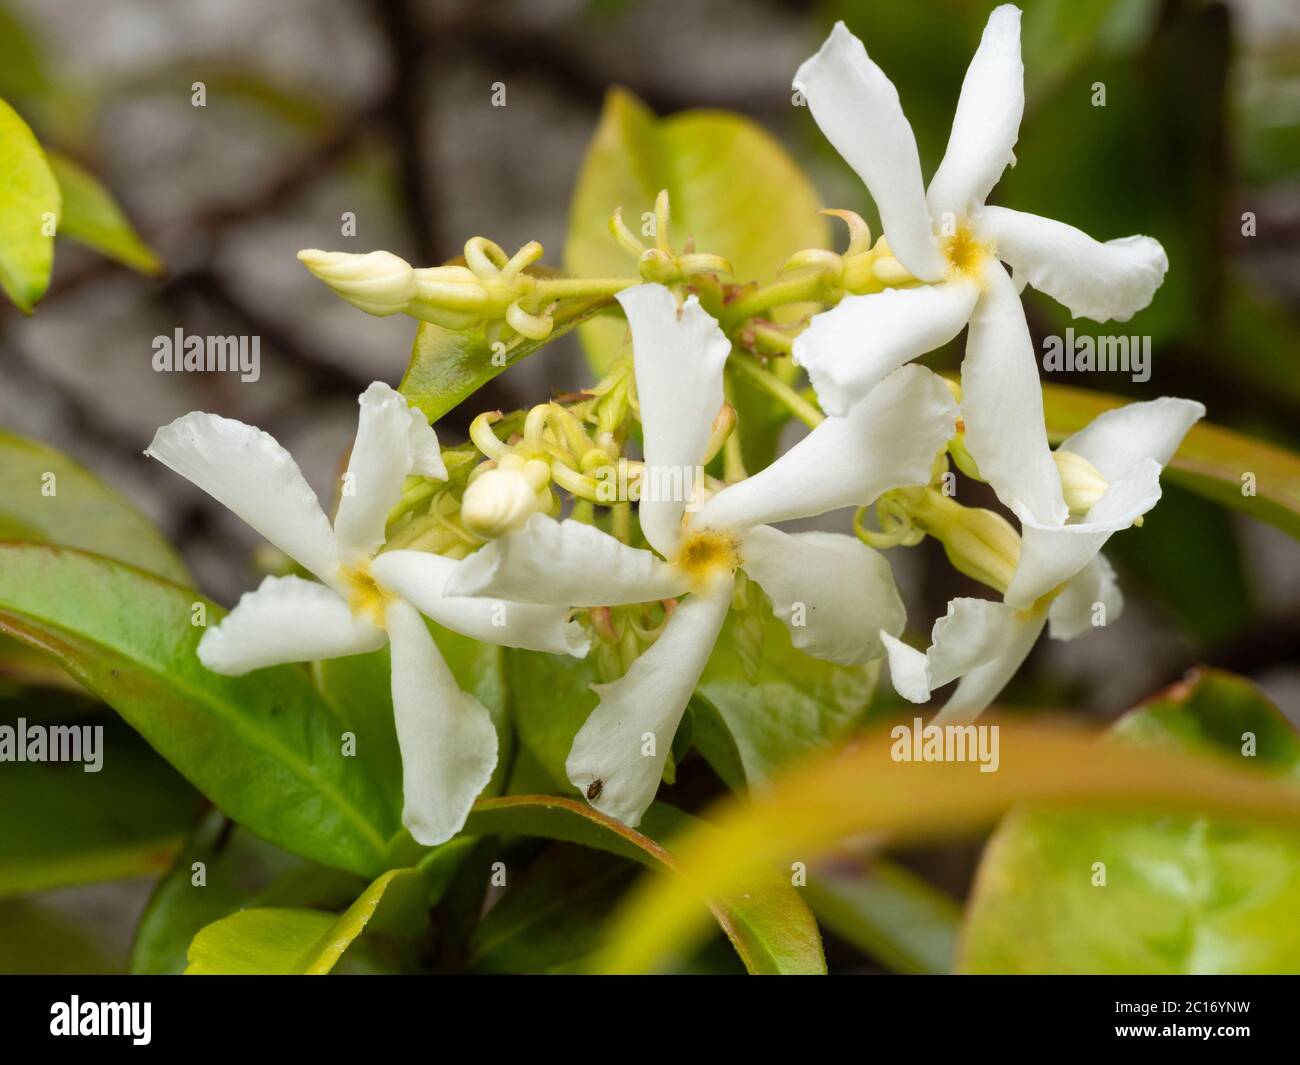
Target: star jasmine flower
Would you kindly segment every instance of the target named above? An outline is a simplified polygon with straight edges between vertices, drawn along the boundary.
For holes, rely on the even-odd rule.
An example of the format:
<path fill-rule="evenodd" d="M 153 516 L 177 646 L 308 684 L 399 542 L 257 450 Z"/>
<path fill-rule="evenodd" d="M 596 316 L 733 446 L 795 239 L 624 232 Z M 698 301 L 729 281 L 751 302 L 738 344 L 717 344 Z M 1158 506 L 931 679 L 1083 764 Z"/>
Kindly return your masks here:
<path fill-rule="evenodd" d="M 1025 281 L 1063 303 L 1075 316 L 1124 321 L 1149 304 L 1167 269 L 1166 252 L 1152 237 L 1133 236 L 1101 243 L 1065 223 L 985 203 L 1013 154 L 1024 105 L 1019 9 L 1006 4 L 992 12 L 962 87 L 945 155 L 927 190 L 923 185 L 917 147 L 893 84 L 868 56 L 862 43 L 839 22 L 819 52 L 802 65 L 794 78 L 821 130 L 866 184 L 879 209 L 888 249 L 902 273 L 888 282 L 919 281 L 924 284 L 844 297 L 836 307 L 816 317 L 794 344 L 793 359 L 807 370 L 826 413 L 841 416 L 896 367 L 945 343 L 970 325 L 962 374 L 962 412 L 966 444 L 981 473 L 1007 506 L 1022 505 L 1040 522 L 1059 525 L 1068 514 L 1046 437 L 1037 365 L 1018 292 Z M 1014 283 L 1003 262 L 1016 271 Z"/>
<path fill-rule="evenodd" d="M 361 395 L 359 423 L 333 528 L 293 458 L 269 434 L 243 423 L 208 413 L 191 412 L 159 430 L 146 452 L 215 498 L 317 578 L 320 583 L 295 576 L 268 577 L 199 641 L 198 656 L 207 668 L 230 676 L 273 665 L 352 655 L 391 645 L 393 707 L 403 766 L 404 801 L 403 822 L 417 841 L 428 846 L 447 840 L 462 827 L 472 803 L 492 775 L 497 760 L 497 736 L 487 708 L 457 686 L 420 613 L 448 629 L 484 642 L 582 656 L 588 645 L 566 608 L 468 599 L 447 595 L 444 586 L 462 563 L 426 552 L 398 550 L 382 553 L 387 515 L 399 499 L 409 473 L 444 480 L 448 477 L 435 433 L 423 415 L 390 387 L 376 381 Z"/>
<path fill-rule="evenodd" d="M 1112 534 L 1136 524 L 1160 499 L 1159 476 L 1189 430 L 1206 412 L 1199 402 L 1165 396 L 1107 411 L 1064 441 L 1054 456 L 1074 515 L 1064 524 L 1048 525 L 1037 522 L 1024 505 L 1016 509 L 1023 526 L 1017 555 L 1002 603 L 973 599 L 953 599 L 946 616 L 935 624 L 930 649 L 924 654 L 883 633 L 894 685 L 901 695 L 915 702 L 928 702 L 931 690 L 960 677 L 962 681 L 936 720 L 972 720 L 996 698 L 1030 652 L 1046 623 L 1053 639 L 1070 640 L 1094 627 L 1098 606 L 1105 623 L 1119 616 L 1123 602 L 1111 567 L 1099 552 Z"/>
<path fill-rule="evenodd" d="M 696 496 L 700 470 L 723 399 L 723 370 L 731 344 L 694 296 L 680 308 L 670 290 L 652 283 L 618 294 L 632 331 L 635 379 L 644 437 L 644 485 L 639 510 L 640 527 L 654 551 L 634 548 L 591 526 L 534 514 L 523 529 L 493 542 L 464 561 L 447 588 L 452 594 L 491 595 L 576 606 L 614 606 L 683 596 L 658 638 L 615 683 L 593 686 L 601 700 L 576 737 L 566 764 L 569 779 L 596 808 L 634 827 L 653 800 L 675 732 L 718 637 L 732 600 L 738 569 L 767 591 L 795 646 L 814 656 L 845 664 L 864 663 L 884 653 L 877 632 L 898 634 L 904 623 L 903 608 L 885 558 L 852 536 L 819 532 L 788 534 L 766 524 L 868 503 L 892 487 L 928 483 L 934 459 L 954 432 L 957 408 L 944 381 L 918 365 L 891 374 L 845 418 L 827 419 L 791 450 L 759 473 L 703 499 Z"/>

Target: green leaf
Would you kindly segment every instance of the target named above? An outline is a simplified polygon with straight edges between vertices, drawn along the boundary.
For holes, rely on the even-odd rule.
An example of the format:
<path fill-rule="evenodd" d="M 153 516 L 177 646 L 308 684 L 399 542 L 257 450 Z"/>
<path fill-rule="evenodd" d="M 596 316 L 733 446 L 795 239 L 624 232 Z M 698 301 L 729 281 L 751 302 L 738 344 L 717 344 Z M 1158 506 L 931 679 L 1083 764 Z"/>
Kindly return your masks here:
<path fill-rule="evenodd" d="M 247 906 L 270 905 L 321 908 L 345 908 L 366 885 L 360 878 L 308 862 L 263 841 L 213 810 L 196 826 L 170 869 L 157 883 L 136 929 L 130 962 L 131 973 L 178 974 L 185 969 L 188 946 L 202 928 Z"/>
<path fill-rule="evenodd" d="M 76 921 L 39 898 L 0 899 L 0 975 L 74 975 L 79 976 L 120 973 L 122 968 L 111 949 L 86 921 Z"/>
<path fill-rule="evenodd" d="M 490 380 L 546 345 L 566 334 L 610 305 L 608 297 L 581 300 L 563 300 L 552 313 L 554 328 L 546 339 L 538 341 L 518 336 L 495 351 L 483 327 L 466 331 L 454 331 L 426 322 L 421 323 L 417 332 L 410 361 L 398 390 L 424 412 L 431 422 L 435 422 Z"/>
<path fill-rule="evenodd" d="M 1163 477 L 1215 501 L 1280 528 L 1300 539 L 1300 455 L 1210 423 L 1200 422 L 1190 430 Z M 1102 412 L 1126 404 L 1127 400 L 1111 395 L 1054 384 L 1044 384 L 1044 401 L 1049 437 L 1055 444 L 1084 426 Z M 1253 490 L 1253 494 L 1244 494 L 1243 487 Z"/>
<path fill-rule="evenodd" d="M 879 662 L 852 668 L 814 658 L 793 647 L 788 630 L 765 602 L 759 611 L 732 611 L 698 686 L 695 744 L 725 781 L 731 774 L 732 744 L 748 783 L 760 782 L 777 769 L 845 736 L 862 723 L 879 675 Z M 698 724 L 714 714 L 731 741 Z"/>
<path fill-rule="evenodd" d="M 467 834 L 520 834 L 576 843 L 623 857 L 656 871 L 675 871 L 678 867 L 675 844 L 665 845 L 687 830 L 703 831 L 704 822 L 660 802 L 652 805 L 635 831 L 576 800 L 547 796 L 514 796 L 479 801 L 464 829 Z M 719 894 L 706 904 L 751 973 L 825 973 L 825 963 L 817 925 L 800 895 L 787 878 L 771 870 L 757 871 L 741 890 Z"/>
<path fill-rule="evenodd" d="M 357 937 L 361 935 L 384 902 L 394 905 L 388 894 L 391 885 L 396 896 L 423 889 L 423 880 L 415 869 L 393 869 L 379 876 L 341 916 L 309 909 L 246 909 L 207 926 L 196 935 L 189 949 L 187 975 L 323 975 L 329 973 Z"/>
<path fill-rule="evenodd" d="M 891 862 L 846 856 L 810 868 L 804 894 L 821 924 L 892 970 L 899 973 L 940 974 L 951 971 L 961 911 L 957 902 L 908 870 Z"/>
<path fill-rule="evenodd" d="M 560 844 L 547 848 L 485 916 L 471 936 L 469 966 L 475 972 L 531 974 L 577 970 L 600 945 L 604 922 L 632 880 L 635 867 L 624 860 L 585 848 Z"/>
<path fill-rule="evenodd" d="M 30 128 L 6 102 L 0 99 L 0 288 L 25 313 L 29 313 L 47 290 L 53 263 L 53 237 L 60 210 L 60 190 L 43 152 Z"/>
<path fill-rule="evenodd" d="M 93 474 L 58 451 L 36 441 L 0 430 L 0 538 L 61 545 L 105 555 L 181 584 L 192 583 L 179 556 L 148 519 Z"/>
<path fill-rule="evenodd" d="M 1078 731 L 1005 719 L 997 723 L 1000 757 L 998 772 L 985 774 L 972 761 L 899 761 L 894 756 L 897 741 L 885 731 L 863 736 L 846 747 L 792 768 L 742 801 L 733 797 L 708 813 L 707 820 L 672 844 L 680 875 L 642 882 L 614 920 L 610 949 L 601 956 L 600 968 L 613 972 L 646 972 L 687 948 L 704 931 L 700 900 L 750 890 L 756 876 L 792 861 L 810 862 L 852 837 L 887 835 L 894 843 L 945 836 L 979 827 L 1014 806 L 1027 802 L 1123 811 L 1145 810 L 1216 815 L 1242 823 L 1258 822 L 1300 829 L 1300 788 L 1210 760 L 1099 740 Z"/>
<path fill-rule="evenodd" d="M 510 692 L 512 717 L 520 743 L 543 769 L 555 787 L 576 796 L 577 790 L 568 783 L 565 762 L 575 736 L 596 705 L 597 697 L 589 686 L 600 681 L 593 655 L 582 659 L 507 648 L 504 656 L 506 681 Z"/>
<path fill-rule="evenodd" d="M 79 716 L 51 718 L 40 705 L 46 694 L 23 693 L 0 700 L 0 722 L 14 743 L 0 774 L 0 896 L 21 894 L 69 885 L 157 873 L 167 867 L 201 806 L 201 799 L 176 772 L 115 716 L 97 711 L 93 704 L 82 702 Z M 27 749 L 19 738 L 21 729 L 75 728 L 75 762 L 16 761 L 17 753 Z M 85 729 L 100 729 L 89 733 L 94 748 L 84 748 Z M 72 742 L 73 732 L 63 732 L 61 742 Z M 99 770 L 85 771 L 97 763 Z"/>
<path fill-rule="evenodd" d="M 296 854 L 367 876 L 382 869 L 386 842 L 397 826 L 378 788 L 357 760 L 341 756 L 341 723 L 313 690 L 305 672 L 286 665 L 238 678 L 222 677 L 203 668 L 195 651 L 203 629 L 191 623 L 195 606 L 202 603 L 210 625 L 222 618 L 222 609 L 188 590 L 109 559 L 51 546 L 0 543 L 0 630 L 52 655 L 82 684 L 116 709 L 155 749 L 233 819 Z"/>
<path fill-rule="evenodd" d="M 154 275 L 162 272 L 162 263 L 155 254 L 141 239 L 110 193 L 97 178 L 71 159 L 59 153 L 51 151 L 46 153 L 49 166 L 57 181 L 62 195 L 62 211 L 58 231 L 60 235 L 74 239 L 139 272 Z"/>
<path fill-rule="evenodd" d="M 963 936 L 961 968 L 971 972 L 1197 974 L 1295 973 L 1300 966 L 1300 925 L 1293 919 L 1300 905 L 1300 832 L 1233 824 L 1202 817 L 1149 817 L 1024 809 L 1009 815 L 991 840 L 982 861 Z M 1255 765 L 1294 786 L 1300 779 L 1300 740 L 1285 719 L 1248 681 L 1228 674 L 1205 670 L 1122 718 L 1113 731 L 1124 743 L 1179 752 L 1213 752 L 1237 765 Z M 1245 756 L 1247 737 L 1253 737 L 1253 756 Z"/>

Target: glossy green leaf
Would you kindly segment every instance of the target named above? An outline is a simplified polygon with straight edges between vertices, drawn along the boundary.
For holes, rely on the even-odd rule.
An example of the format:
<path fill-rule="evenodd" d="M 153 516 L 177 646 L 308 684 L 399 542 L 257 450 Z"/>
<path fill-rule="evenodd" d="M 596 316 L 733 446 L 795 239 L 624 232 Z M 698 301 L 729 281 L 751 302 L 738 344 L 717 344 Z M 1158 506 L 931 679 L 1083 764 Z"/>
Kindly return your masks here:
<path fill-rule="evenodd" d="M 35 441 L 0 430 L 0 538 L 61 545 L 105 555 L 182 584 L 190 584 L 189 576 L 177 553 L 146 517 L 93 474 L 57 450 Z"/>
<path fill-rule="evenodd" d="M 896 973 L 939 974 L 951 972 L 961 912 L 958 902 L 903 867 L 881 859 L 845 856 L 815 864 L 809 871 L 804 894 L 822 926 L 856 946 Z"/>
<path fill-rule="evenodd" d="M 1210 499 L 1280 528 L 1300 539 L 1300 455 L 1208 422 L 1201 422 L 1192 428 L 1163 476 Z M 1044 400 L 1049 436 L 1055 444 L 1087 424 L 1097 415 L 1127 402 L 1120 397 L 1056 384 L 1044 384 Z"/>
<path fill-rule="evenodd" d="M 159 274 L 162 270 L 162 264 L 156 255 L 142 240 L 110 193 L 96 177 L 68 157 L 53 151 L 47 153 L 47 160 L 62 193 L 62 212 L 59 224 L 59 234 L 74 239 L 131 268 L 146 274 Z"/>
<path fill-rule="evenodd" d="M 21 894 L 69 885 L 156 873 L 167 867 L 200 809 L 201 799 L 175 771 L 114 715 L 97 711 L 93 703 L 81 702 L 79 716 L 54 718 L 42 711 L 46 693 L 23 693 L 0 700 L 0 723 L 13 746 L 0 769 L 0 896 Z M 51 727 L 70 730 L 60 733 L 60 744 L 75 743 L 70 752 L 83 760 L 54 762 L 15 761 L 18 752 L 29 749 L 21 740 L 40 728 L 42 750 L 52 741 Z"/>
<path fill-rule="evenodd" d="M 863 736 L 844 748 L 793 768 L 742 800 L 734 797 L 716 806 L 696 828 L 673 842 L 680 876 L 647 879 L 633 891 L 614 921 L 610 946 L 599 967 L 611 972 L 639 972 L 656 968 L 689 947 L 705 929 L 700 900 L 750 890 L 764 872 L 793 861 L 811 862 L 849 838 L 885 835 L 898 842 L 948 836 L 981 826 L 1010 808 L 1030 801 L 1061 807 L 1213 814 L 1245 824 L 1251 821 L 1300 829 L 1300 789 L 1216 761 L 1100 740 L 1083 732 L 1005 719 L 980 723 L 999 725 L 999 770 L 987 774 L 971 761 L 902 761 L 894 758 L 895 740 L 885 731 Z"/>
<path fill-rule="evenodd" d="M 787 629 L 765 603 L 759 611 L 734 612 L 728 619 L 698 687 L 695 744 L 724 779 L 728 778 L 732 744 L 748 783 L 761 781 L 782 765 L 791 763 L 845 736 L 862 723 L 879 675 L 879 662 L 852 668 L 814 658 L 794 648 Z M 727 736 L 699 726 L 710 710 L 716 715 Z"/>
<path fill-rule="evenodd" d="M 479 923 L 470 940 L 469 968 L 478 972 L 531 974 L 581 970 L 587 957 L 600 947 L 604 922 L 632 880 L 636 867 L 621 859 L 589 849 L 561 844 L 547 848 L 521 875 Z"/>
<path fill-rule="evenodd" d="M 494 350 L 483 328 L 465 331 L 455 331 L 425 322 L 420 323 L 409 363 L 398 390 L 435 422 L 490 380 L 546 345 L 566 334 L 610 305 L 609 298 L 581 300 L 563 300 L 552 313 L 554 327 L 547 339 L 537 341 L 518 336 Z"/>
<path fill-rule="evenodd" d="M 1010 815 L 990 841 L 982 862 L 963 935 L 961 968 L 971 972 L 1190 974 L 1293 973 L 1300 970 L 1300 832 L 1232 824 L 1205 818 L 1086 814 L 1024 809 Z M 1181 752 L 1214 752 L 1234 765 L 1255 765 L 1300 790 L 1300 740 L 1285 719 L 1247 680 L 1212 671 L 1199 673 L 1121 719 L 1114 731 L 1126 743 Z"/>
<path fill-rule="evenodd" d="M 520 834 L 576 843 L 623 857 L 658 871 L 674 871 L 679 867 L 674 839 L 687 830 L 705 831 L 704 822 L 660 802 L 652 805 L 635 831 L 579 801 L 551 796 L 515 796 L 480 801 L 471 814 L 465 830 L 469 834 Z M 706 904 L 751 973 L 824 973 L 825 961 L 815 920 L 789 879 L 770 869 L 756 873 L 742 890 L 719 893 Z"/>
<path fill-rule="evenodd" d="M 186 966 L 188 948 L 195 935 L 205 926 L 248 906 L 286 906 L 328 909 L 346 907 L 366 885 L 360 877 L 312 864 L 264 841 L 229 821 L 214 809 L 193 830 L 169 871 L 158 881 L 136 929 L 129 965 L 133 973 L 180 974 Z"/>
<path fill-rule="evenodd" d="M 596 705 L 598 699 L 589 686 L 600 681 L 593 656 L 581 660 L 536 652 L 508 649 L 505 653 L 506 680 L 510 692 L 512 717 L 519 741 L 550 779 L 553 787 L 576 795 L 577 791 L 568 782 L 564 766 L 574 737 Z"/>
<path fill-rule="evenodd" d="M 368 876 L 382 869 L 386 843 L 397 826 L 376 784 L 358 760 L 342 756 L 342 723 L 313 690 L 304 670 L 279 666 L 239 678 L 222 677 L 201 667 L 195 650 L 203 629 L 191 623 L 197 603 L 206 610 L 208 625 L 219 621 L 223 611 L 191 591 L 111 560 L 63 548 L 22 544 L 0 544 L 0 630 L 52 655 L 87 688 L 115 708 L 163 756 L 227 814 L 275 844 L 314 860 Z"/>
<path fill-rule="evenodd" d="M 29 313 L 48 287 L 53 261 L 53 241 L 60 210 L 60 194 L 58 185 L 42 150 L 30 128 L 7 103 L 0 99 L 0 288 L 24 313 Z"/>
<path fill-rule="evenodd" d="M 340 915 L 305 909 L 246 909 L 206 926 L 195 937 L 189 949 L 187 975 L 326 975 L 333 969 L 348 948 L 362 934 L 392 890 L 398 894 L 424 885 L 421 877 L 415 869 L 395 869 L 381 875 Z"/>

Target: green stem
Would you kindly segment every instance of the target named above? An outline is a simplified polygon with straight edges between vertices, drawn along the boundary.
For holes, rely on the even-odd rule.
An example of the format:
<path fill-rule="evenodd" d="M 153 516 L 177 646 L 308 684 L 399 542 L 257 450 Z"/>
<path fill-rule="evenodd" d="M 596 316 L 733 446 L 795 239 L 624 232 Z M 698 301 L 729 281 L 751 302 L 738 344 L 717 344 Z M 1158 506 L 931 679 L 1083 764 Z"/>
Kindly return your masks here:
<path fill-rule="evenodd" d="M 546 299 L 589 296 L 593 297 L 614 295 L 623 290 L 641 283 L 641 278 L 571 278 L 539 279 L 533 292 L 536 296 Z"/>
<path fill-rule="evenodd" d="M 785 304 L 822 301 L 828 293 L 827 277 L 823 272 L 814 271 L 782 280 L 772 282 L 736 299 L 724 308 L 723 331 L 729 331 L 744 320 L 764 312 L 773 307 Z"/>
<path fill-rule="evenodd" d="M 814 428 L 822 422 L 825 416 L 795 390 L 771 372 L 762 368 L 752 357 L 734 352 L 729 361 L 729 366 L 782 403 L 790 410 L 792 414 L 809 427 Z"/>

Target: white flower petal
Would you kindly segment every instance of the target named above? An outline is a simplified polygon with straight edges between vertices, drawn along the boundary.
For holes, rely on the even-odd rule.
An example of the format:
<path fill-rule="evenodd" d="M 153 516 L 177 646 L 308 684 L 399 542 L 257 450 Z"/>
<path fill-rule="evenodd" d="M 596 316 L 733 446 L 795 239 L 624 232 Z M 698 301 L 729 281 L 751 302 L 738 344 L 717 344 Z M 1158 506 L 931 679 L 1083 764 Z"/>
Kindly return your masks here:
<path fill-rule="evenodd" d="M 400 599 L 388 605 L 387 622 L 392 654 L 392 697 L 398 741 L 402 757 L 404 802 L 403 823 L 417 842 L 430 847 L 446 841 L 461 829 L 475 800 L 491 778 L 497 760 L 498 738 L 489 713 L 476 699 L 461 690 L 417 611 Z"/>
<path fill-rule="evenodd" d="M 382 382 L 374 382 L 359 398 L 360 411 L 357 436 L 353 445 L 334 526 L 341 552 L 346 556 L 370 558 L 385 541 L 386 517 L 400 498 L 406 475 L 415 473 L 446 480 L 446 472 L 435 433 L 422 412 L 411 407 L 403 396 Z"/>
<path fill-rule="evenodd" d="M 601 700 L 577 734 L 565 765 L 568 778 L 602 812 L 635 828 L 655 796 L 678 725 L 715 644 L 730 605 L 734 581 L 727 578 L 706 595 L 691 595 L 679 605 L 655 643 L 633 662 L 625 676 L 610 684 L 592 686 Z M 649 734 L 653 735 L 653 755 L 643 754 Z"/>
<path fill-rule="evenodd" d="M 1172 459 L 1187 432 L 1205 413 L 1205 407 L 1199 402 L 1171 397 L 1161 397 L 1154 400 L 1129 404 L 1103 413 L 1061 444 L 1061 450 L 1072 452 L 1088 460 L 1110 481 L 1119 480 L 1144 459 L 1151 459 L 1163 467 Z"/>
<path fill-rule="evenodd" d="M 237 515 L 268 541 L 327 583 L 335 582 L 338 556 L 334 535 L 316 497 L 291 456 L 269 434 L 241 422 L 206 413 L 192 412 L 159 429 L 145 454 L 156 459 L 197 486 Z"/>
<path fill-rule="evenodd" d="M 891 683 L 899 695 L 915 703 L 926 703 L 932 694 L 929 675 L 929 662 L 926 653 L 913 648 L 887 632 L 882 631 L 879 635 L 888 657 Z"/>
<path fill-rule="evenodd" d="M 1168 270 L 1168 259 L 1162 246 L 1154 238 L 1138 235 L 1100 242 L 1071 225 L 1039 216 L 999 207 L 988 207 L 979 215 L 979 230 L 996 244 L 998 257 L 1011 265 L 1018 285 L 1026 282 L 1064 305 L 1073 315 L 1099 321 L 1126 321 L 1149 304 Z"/>
<path fill-rule="evenodd" d="M 490 543 L 468 557 L 454 571 L 445 588 L 446 595 L 487 597 L 573 607 L 610 606 L 654 601 L 683 594 L 689 584 L 676 570 L 649 551 L 632 548 L 593 526 L 571 520 L 558 522 L 548 516 L 536 513 L 522 529 Z"/>
<path fill-rule="evenodd" d="M 1023 608 L 1071 578 L 1089 564 L 1114 533 L 1131 527 L 1137 519 L 1151 509 L 1160 498 L 1160 465 L 1150 458 L 1139 461 L 1121 480 L 1111 482 L 1101 499 L 1077 522 L 1063 525 L 1044 525 L 1035 521 L 1024 507 L 1016 508 L 1022 527 L 1022 548 L 1017 568 L 1005 596 L 1006 603 Z"/>
<path fill-rule="evenodd" d="M 446 596 L 443 591 L 451 574 L 464 563 L 421 551 L 398 550 L 379 554 L 370 567 L 380 584 L 400 595 L 425 615 L 449 630 L 491 644 L 584 657 L 591 642 L 579 624 L 569 620 L 569 606 L 528 604 L 498 599 Z"/>
<path fill-rule="evenodd" d="M 895 637 L 904 627 L 905 611 L 886 558 L 852 536 L 822 532 L 788 534 L 768 526 L 757 526 L 745 536 L 741 548 L 743 569 L 771 598 L 775 615 L 786 624 L 795 647 L 813 656 L 845 665 L 864 663 L 882 656 L 883 650 L 877 634 L 882 630 Z"/>
<path fill-rule="evenodd" d="M 217 626 L 206 631 L 198 647 L 198 657 L 206 668 L 221 674 L 236 676 L 269 666 L 295 662 L 307 662 L 377 650 L 387 641 L 383 629 L 353 614 L 347 603 L 333 590 L 321 584 L 294 576 L 276 577 L 267 576 L 256 591 L 244 593 L 233 610 Z"/>
<path fill-rule="evenodd" d="M 1020 10 L 1009 3 L 994 10 L 989 18 L 979 46 L 966 72 L 943 161 L 932 179 L 926 198 L 932 217 L 939 220 L 946 211 L 960 219 L 982 204 L 1008 165 L 1015 165 L 1014 150 L 1024 109 L 1024 75 L 1020 38 Z"/>
<path fill-rule="evenodd" d="M 892 371 L 910 361 L 941 346 L 956 337 L 973 313 L 980 290 L 971 280 L 957 281 L 843 298 L 834 308 L 813 317 L 809 327 L 794 340 L 793 361 L 806 370 L 823 409 L 831 416 L 844 416 Z"/>
<path fill-rule="evenodd" d="M 932 642 L 927 654 L 932 688 L 940 687 L 1004 655 L 1015 642 L 1018 626 L 1017 611 L 1003 603 L 973 598 L 957 598 L 950 602 L 946 616 L 936 621 L 932 631 Z"/>
<path fill-rule="evenodd" d="M 957 412 L 950 390 L 938 376 L 919 366 L 906 366 L 889 375 L 843 418 L 827 418 L 793 448 L 759 473 L 726 488 L 705 502 L 693 518 L 693 525 L 736 530 L 756 525 L 816 515 L 844 507 L 868 505 L 882 493 L 896 487 L 929 483 L 934 458 L 953 434 Z"/>
<path fill-rule="evenodd" d="M 1026 659 L 1041 633 L 1046 621 L 1046 613 L 1041 611 L 1016 613 L 1011 636 L 997 656 L 974 668 L 964 675 L 947 703 L 932 719 L 932 723 L 940 725 L 969 723 L 977 718 L 998 696 Z"/>
<path fill-rule="evenodd" d="M 679 309 L 675 295 L 663 285 L 647 284 L 625 290 L 616 297 L 626 313 L 632 335 L 636 383 L 643 433 L 646 480 L 638 510 L 641 527 L 650 545 L 666 556 L 671 554 L 680 536 L 682 515 L 703 459 L 715 419 L 724 402 L 723 369 L 732 346 L 715 321 L 691 295 Z"/>
<path fill-rule="evenodd" d="M 1059 640 L 1071 640 L 1096 628 L 1097 606 L 1101 607 L 1100 618 L 1101 624 L 1109 624 L 1120 617 L 1123 607 L 1123 599 L 1112 567 L 1104 555 L 1098 554 L 1074 577 L 1068 582 L 1064 590 L 1052 602 L 1048 612 L 1050 637 Z"/>
<path fill-rule="evenodd" d="M 803 63 L 794 77 L 794 87 L 803 94 L 821 131 L 865 183 L 879 211 L 891 251 L 914 276 L 926 281 L 940 280 L 947 270 L 932 233 L 915 139 L 892 82 L 868 56 L 862 43 L 842 22 L 838 22 L 818 53 Z"/>
<path fill-rule="evenodd" d="M 972 316 L 962 371 L 962 412 L 967 446 L 983 477 L 1009 509 L 1021 502 L 1043 524 L 1062 524 L 1068 515 L 1059 475 L 1047 440 L 1041 387 L 1035 354 L 1020 299 L 1008 274 L 999 262 L 988 261 L 984 271 L 985 287 Z"/>

